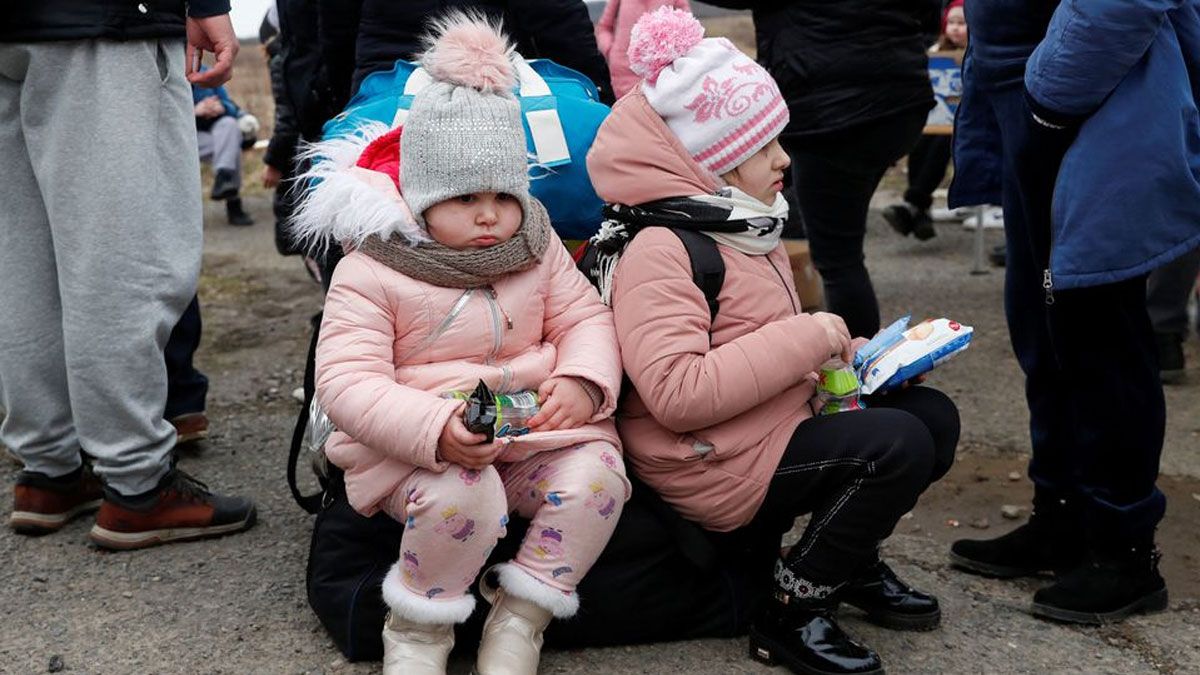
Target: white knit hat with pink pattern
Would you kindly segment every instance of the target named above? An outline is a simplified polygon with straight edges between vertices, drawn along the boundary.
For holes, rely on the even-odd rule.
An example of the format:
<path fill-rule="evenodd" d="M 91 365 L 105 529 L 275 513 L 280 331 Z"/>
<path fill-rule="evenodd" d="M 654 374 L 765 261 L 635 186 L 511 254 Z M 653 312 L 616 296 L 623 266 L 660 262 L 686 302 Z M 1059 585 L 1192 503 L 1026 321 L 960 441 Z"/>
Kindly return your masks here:
<path fill-rule="evenodd" d="M 665 6 L 641 17 L 632 30 L 628 55 L 632 70 L 643 77 L 642 89 L 648 101 L 699 164 L 718 176 L 735 168 L 781 133 L 789 120 L 788 108 L 775 82 L 765 69 L 742 53 L 725 38 L 704 38 L 704 27 L 689 13 Z"/>

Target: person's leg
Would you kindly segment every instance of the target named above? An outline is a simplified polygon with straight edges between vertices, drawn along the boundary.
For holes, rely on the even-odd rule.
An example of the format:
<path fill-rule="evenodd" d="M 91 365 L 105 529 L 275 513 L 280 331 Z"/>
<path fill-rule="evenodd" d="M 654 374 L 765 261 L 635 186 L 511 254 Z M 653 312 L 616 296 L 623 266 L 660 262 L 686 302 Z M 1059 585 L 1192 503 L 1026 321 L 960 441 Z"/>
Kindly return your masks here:
<path fill-rule="evenodd" d="M 201 162 L 212 162 L 214 154 L 215 145 L 212 132 L 208 130 L 197 129 L 197 141 L 198 157 Z"/>
<path fill-rule="evenodd" d="M 242 136 L 237 124 L 237 120 L 230 116 L 223 116 L 215 120 L 210 130 L 213 141 L 213 152 L 212 163 L 214 171 L 228 170 L 232 172 L 236 179 L 237 184 L 240 189 L 241 181 L 242 153 L 241 146 Z"/>
<path fill-rule="evenodd" d="M 120 494 L 138 494 L 152 489 L 167 471 L 175 432 L 162 416 L 168 392 L 163 352 L 169 333 L 196 290 L 202 241 L 199 198 L 195 187 L 200 172 L 195 155 L 178 151 L 191 145 L 194 131 L 190 97 L 182 77 L 182 44 L 141 41 L 118 43 L 98 42 L 40 43 L 30 65 L 24 97 L 53 114 L 26 136 L 51 227 L 57 260 L 71 262 L 58 265 L 67 376 L 75 425 L 85 451 L 97 458 L 97 473 Z M 77 135 L 80 128 L 97 128 L 81 158 L 77 144 L 61 142 Z M 103 170 L 78 171 L 81 162 Z M 92 103 L 84 108 L 73 104 L 79 99 Z"/>
<path fill-rule="evenodd" d="M 493 605 L 485 623 L 476 668 L 483 673 L 536 672 L 542 644 L 542 634 L 552 617 L 567 618 L 576 614 L 579 602 L 575 588 L 599 557 L 616 526 L 630 490 L 618 450 L 608 443 L 592 442 L 538 454 L 523 461 L 498 466 L 512 510 L 532 521 L 514 561 L 497 566 L 498 590 L 485 585 L 485 596 Z"/>
<path fill-rule="evenodd" d="M 0 172 L 0 221 L 0 307 L 4 307 L 4 328 L 0 332 L 0 408 L 6 412 L 0 427 L 0 441 L 20 459 L 24 467 L 14 486 L 10 527 L 19 532 L 38 535 L 56 531 L 72 519 L 100 507 L 101 487 L 82 461 L 68 394 L 56 260 L 49 222 L 26 144 L 22 113 L 22 88 L 29 62 L 28 48 L 18 45 L 0 45 L 0 157 L 4 157 L 5 169 Z"/>
<path fill-rule="evenodd" d="M 1050 586 L 1034 594 L 1033 613 L 1058 620 L 1098 623 L 1120 620 L 1132 614 L 1166 609 L 1168 592 L 1157 568 L 1154 532 L 1165 511 L 1165 495 L 1155 486 L 1165 430 L 1166 406 L 1158 373 L 1153 331 L 1145 307 L 1145 275 L 1118 283 L 1058 292 L 1049 316 L 1054 349 L 1075 406 L 1076 474 L 1082 497 L 1088 557 Z M 1106 318 L 1100 330 L 1086 324 L 1101 314 Z"/>
<path fill-rule="evenodd" d="M 1034 509 L 1029 522 L 1007 534 L 988 540 L 959 540 L 952 545 L 951 562 L 964 570 L 1000 577 L 1014 577 L 1070 568 L 1080 559 L 1084 547 L 1081 499 L 1076 474 L 1075 412 L 1066 376 L 1055 357 L 1048 316 L 1049 302 L 1043 274 L 1048 265 L 1050 238 L 1049 209 L 1034 206 L 1014 150 L 1025 142 L 1023 98 L 1020 89 L 992 93 L 1005 152 L 1002 183 L 1006 228 L 1005 312 L 1012 348 L 1026 379 L 1025 393 L 1030 415 L 1031 460 L 1028 473 L 1035 486 Z"/>
<path fill-rule="evenodd" d="M 528 533 L 512 564 L 526 576 L 566 596 L 568 600 L 550 603 L 558 616 L 571 616 L 578 601 L 573 591 L 599 556 L 614 528 L 628 494 L 628 484 L 624 476 L 624 467 L 617 449 L 606 443 L 595 442 L 539 454 L 522 462 L 504 465 L 500 469 L 513 510 L 531 520 Z"/>
<path fill-rule="evenodd" d="M 843 597 L 894 627 L 928 628 L 936 625 L 941 615 L 935 598 L 911 591 L 879 564 L 878 547 L 904 513 L 910 510 L 935 473 L 935 440 L 931 429 L 919 418 L 901 409 L 871 408 L 808 419 L 797 427 L 775 473 L 755 521 L 779 536 L 798 514 L 813 513 L 802 538 L 775 567 L 776 596 L 751 630 L 751 657 L 770 662 L 780 660 L 795 668 L 807 668 L 822 672 L 861 672 L 879 668 L 879 657 L 844 635 L 832 616 Z M 918 601 L 920 612 L 902 612 L 903 603 L 892 603 L 880 594 L 893 590 Z M 889 576 L 870 598 L 858 578 L 871 573 Z"/>
<path fill-rule="evenodd" d="M 810 244 L 814 264 L 822 276 L 826 301 L 830 311 L 843 316 L 853 336 L 870 336 L 879 330 L 879 308 L 864 260 L 863 242 L 870 199 L 888 167 L 910 150 L 919 136 L 925 117 L 924 111 L 911 111 L 830 134 L 795 138 L 782 137 L 781 141 L 792 160 L 792 173 Z"/>
<path fill-rule="evenodd" d="M 22 461 L 26 470 L 55 478 L 75 471 L 81 467 L 80 446 L 72 419 L 63 344 L 63 322 L 53 239 L 38 180 L 35 175 L 23 125 L 24 82 L 30 58 L 28 46 L 0 44 L 0 157 L 4 157 L 5 169 L 0 172 L 0 246 L 0 307 L 4 307 L 4 328 L 0 332 L 0 406 L 6 413 L 0 428 L 0 441 Z"/>
<path fill-rule="evenodd" d="M 83 41 L 26 45 L 30 58 L 22 95 L 23 115 L 37 117 L 39 124 L 25 127 L 26 144 L 51 228 L 62 314 L 62 340 L 72 420 L 83 451 L 96 458 L 95 471 L 106 484 L 105 498 L 90 536 L 98 545 L 111 548 L 137 548 L 175 540 L 219 535 L 249 528 L 255 521 L 255 510 L 250 500 L 213 495 L 202 484 L 171 468 L 175 431 L 163 416 L 168 391 L 163 349 L 172 328 L 196 290 L 202 242 L 198 158 L 188 151 L 196 139 L 190 88 L 184 77 L 182 39 L 117 42 Z M 99 130 L 84 147 L 74 142 L 83 128 Z M 81 166 L 101 167 L 81 172 Z"/>
<path fill-rule="evenodd" d="M 932 195 L 944 179 L 951 156 L 952 141 L 950 135 L 922 136 L 909 154 L 908 163 L 908 188 L 904 195 L 905 201 L 921 211 L 928 211 L 932 204 Z"/>
<path fill-rule="evenodd" d="M 164 353 L 168 379 L 168 393 L 164 415 L 167 420 L 173 420 L 182 415 L 205 413 L 208 378 L 194 367 L 193 357 L 200 343 L 202 326 L 198 299 L 194 296 L 170 334 Z"/>
<path fill-rule="evenodd" d="M 383 505 L 383 510 L 405 526 L 397 562 L 389 569 L 382 584 L 382 595 L 390 611 L 383 628 L 383 672 L 387 675 L 442 675 L 454 641 L 453 625 L 467 621 L 476 602 L 470 588 L 496 542 L 505 534 L 508 508 L 503 483 L 493 466 L 476 472 L 454 465 L 442 474 L 419 469 L 410 475 Z"/>
<path fill-rule="evenodd" d="M 868 408 L 891 408 L 905 411 L 920 420 L 930 432 L 934 442 L 933 468 L 926 485 L 930 485 L 945 475 L 953 464 L 960 434 L 961 426 L 958 409 L 952 400 L 940 390 L 924 386 L 912 386 L 886 394 L 864 397 Z"/>
<path fill-rule="evenodd" d="M 1147 284 L 1146 305 L 1154 331 L 1158 353 L 1160 376 L 1164 383 L 1179 382 L 1183 377 L 1185 364 L 1182 343 L 1188 332 L 1187 304 L 1200 270 L 1200 247 L 1170 262 L 1151 273 Z"/>

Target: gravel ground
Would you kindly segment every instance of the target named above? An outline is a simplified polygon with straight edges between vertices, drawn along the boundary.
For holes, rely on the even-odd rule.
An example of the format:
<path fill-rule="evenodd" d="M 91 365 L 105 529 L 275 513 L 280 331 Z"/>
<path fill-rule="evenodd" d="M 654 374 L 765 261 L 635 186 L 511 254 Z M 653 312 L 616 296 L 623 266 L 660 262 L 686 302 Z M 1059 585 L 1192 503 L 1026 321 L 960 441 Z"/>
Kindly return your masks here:
<path fill-rule="evenodd" d="M 304 569 L 311 518 L 294 506 L 283 482 L 286 447 L 298 407 L 289 394 L 300 385 L 309 316 L 319 308 L 319 293 L 295 258 L 281 259 L 272 248 L 267 199 L 253 195 L 247 202 L 260 224 L 250 228 L 230 228 L 210 204 L 201 294 L 206 330 L 198 361 L 213 383 L 208 406 L 213 430 L 207 443 L 181 450 L 181 465 L 219 490 L 255 495 L 261 518 L 254 530 L 236 537 L 120 554 L 102 553 L 86 544 L 86 518 L 49 537 L 27 538 L 0 529 L 0 673 L 372 673 L 379 664 L 346 664 L 323 632 L 304 597 Z M 1190 384 L 1168 389 L 1169 424 L 1162 479 L 1172 503 L 1160 537 L 1172 599 L 1169 612 L 1103 628 L 1079 628 L 1036 621 L 1025 608 L 1040 581 L 1000 582 L 956 573 L 945 565 L 945 543 L 962 535 L 992 536 L 1015 524 L 999 515 L 1001 504 L 1026 505 L 1030 488 L 1021 475 L 1029 442 L 1020 375 L 1009 349 L 1001 308 L 1002 273 L 971 276 L 971 236 L 956 226 L 941 226 L 936 240 L 922 244 L 896 236 L 874 215 L 867 254 L 886 320 L 910 310 L 916 317 L 946 315 L 976 328 L 972 349 L 938 371 L 929 383 L 950 392 L 962 408 L 964 432 L 959 462 L 950 476 L 932 490 L 886 545 L 900 576 L 939 595 L 944 607 L 943 627 L 928 633 L 890 633 L 848 615 L 844 625 L 881 653 L 891 673 L 1200 673 L 1200 367 L 1200 340 L 1189 341 Z M 749 662 L 744 638 L 546 653 L 543 673 L 670 673 L 711 674 L 784 672 Z M 0 479 L 11 483 L 19 467 L 0 460 Z M 466 673 L 471 661 L 468 653 L 455 658 L 453 673 Z M 0 516 L 6 518 L 11 507 L 6 498 Z"/>

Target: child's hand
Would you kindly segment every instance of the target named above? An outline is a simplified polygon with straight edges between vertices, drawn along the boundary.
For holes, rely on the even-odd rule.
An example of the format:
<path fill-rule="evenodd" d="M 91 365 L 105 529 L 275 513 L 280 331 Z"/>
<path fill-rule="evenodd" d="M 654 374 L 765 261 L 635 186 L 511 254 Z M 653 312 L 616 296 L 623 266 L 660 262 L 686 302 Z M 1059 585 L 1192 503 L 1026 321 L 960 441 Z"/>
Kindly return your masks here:
<path fill-rule="evenodd" d="M 530 421 L 530 427 L 537 431 L 548 431 L 560 429 L 572 429 L 581 426 L 589 420 L 595 412 L 595 404 L 581 384 L 572 377 L 556 377 L 549 379 L 540 386 L 538 393 L 542 403 L 540 410 Z"/>
<path fill-rule="evenodd" d="M 838 356 L 847 364 L 852 363 L 853 353 L 851 337 L 844 321 L 841 317 L 834 314 L 823 312 L 816 312 L 812 316 L 824 330 L 829 343 L 830 357 Z"/>
<path fill-rule="evenodd" d="M 472 433 L 468 430 L 459 414 L 453 414 L 447 421 L 438 440 L 437 456 L 439 460 L 459 465 L 465 468 L 478 470 L 492 464 L 500 452 L 501 444 L 497 441 L 488 442 L 485 435 Z"/>

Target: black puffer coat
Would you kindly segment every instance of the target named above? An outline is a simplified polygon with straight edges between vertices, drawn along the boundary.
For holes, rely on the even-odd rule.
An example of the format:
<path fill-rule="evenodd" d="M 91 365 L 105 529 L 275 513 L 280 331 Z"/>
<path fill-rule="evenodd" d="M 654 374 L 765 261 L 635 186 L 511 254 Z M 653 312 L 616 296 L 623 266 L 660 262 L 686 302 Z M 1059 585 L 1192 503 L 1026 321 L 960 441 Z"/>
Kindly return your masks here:
<path fill-rule="evenodd" d="M 583 73 L 597 85 L 605 103 L 613 103 L 610 78 L 606 62 L 598 49 L 586 5 L 580 0 L 323 0 L 320 4 L 320 42 L 321 60 L 327 70 L 331 89 L 344 93 L 347 101 L 366 75 L 376 71 L 390 69 L 397 59 L 410 59 L 423 50 L 420 40 L 430 19 L 454 8 L 474 8 L 500 20 L 521 54 L 527 58 L 547 58 Z"/>
<path fill-rule="evenodd" d="M 0 21 L 0 42 L 34 42 L 88 39 L 129 40 L 164 38 L 181 38 L 185 36 L 185 8 L 189 16 L 204 17 L 228 13 L 230 7 L 229 0 L 96 0 L 21 0 L 3 3 L 3 17 Z"/>
<path fill-rule="evenodd" d="M 784 135 L 799 136 L 829 132 L 916 108 L 931 108 L 933 104 L 922 19 L 928 12 L 928 0 L 705 0 L 711 4 L 738 9 L 752 9 L 757 38 L 758 59 L 776 79 L 788 103 L 792 119 Z"/>

